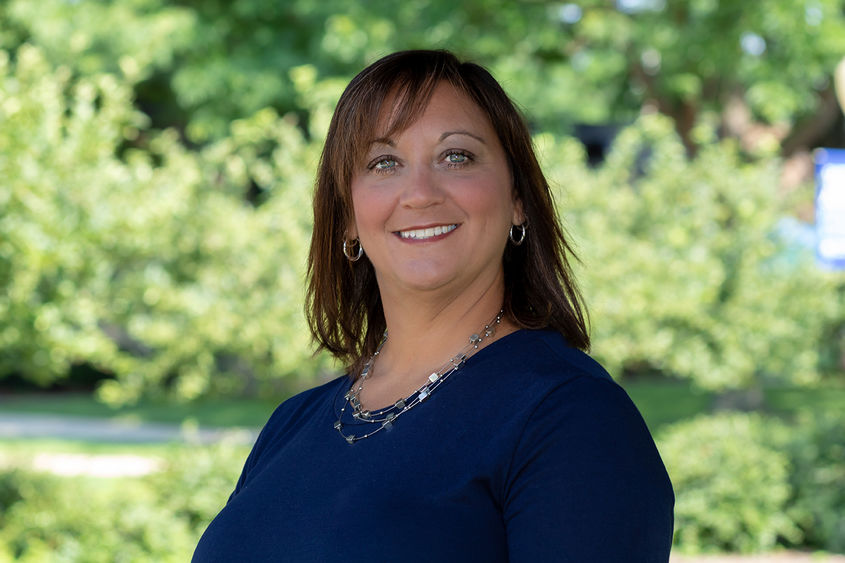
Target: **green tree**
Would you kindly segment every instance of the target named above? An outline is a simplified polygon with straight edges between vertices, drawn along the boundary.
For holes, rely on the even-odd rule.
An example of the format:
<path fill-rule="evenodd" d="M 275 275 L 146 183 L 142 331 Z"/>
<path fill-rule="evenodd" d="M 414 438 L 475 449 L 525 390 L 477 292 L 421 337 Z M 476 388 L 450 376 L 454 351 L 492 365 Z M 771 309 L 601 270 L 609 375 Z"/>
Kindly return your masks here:
<path fill-rule="evenodd" d="M 116 402 L 159 390 L 190 398 L 208 393 L 268 391 L 327 367 L 324 358 L 312 358 L 302 311 L 303 264 L 310 231 L 310 190 L 330 111 L 349 75 L 377 55 L 399 47 L 447 46 L 486 62 L 530 111 L 550 174 L 559 183 L 561 212 L 577 237 L 586 268 L 581 274 L 593 312 L 597 355 L 617 374 L 654 368 L 712 387 L 744 386 L 770 379 L 802 383 L 816 380 L 835 346 L 820 354 L 843 321 L 840 279 L 822 276 L 810 262 L 785 262 L 777 226 L 785 207 L 773 193 L 779 171 L 770 146 L 750 161 L 739 143 L 714 144 L 713 124 L 737 94 L 752 108 L 761 76 L 772 78 L 789 57 L 777 41 L 798 41 L 783 28 L 788 13 L 818 31 L 802 61 L 821 77 L 839 44 L 842 15 L 827 3 L 782 3 L 770 14 L 761 8 L 701 2 L 669 2 L 633 12 L 601 3 L 559 4 L 474 1 L 457 10 L 445 1 L 353 4 L 245 0 L 181 3 L 153 0 L 110 2 L 46 0 L 38 5 L 15 0 L 0 5 L 0 42 L 7 47 L 0 68 L 0 315 L 0 371 L 47 383 L 63 376 L 74 363 L 86 362 L 116 377 L 102 387 L 103 396 Z M 607 164 L 588 170 L 576 145 L 560 135 L 568 122 L 633 119 L 646 99 L 675 100 L 681 68 L 708 77 L 706 62 L 732 57 L 718 88 L 696 88 L 696 127 L 687 130 L 676 121 L 645 119 L 620 137 Z M 754 108 L 757 119 L 775 121 L 810 110 L 818 96 L 813 84 L 792 79 L 786 113 Z M 652 92 L 637 86 L 629 65 L 660 62 Z M 740 48 L 746 28 L 766 39 L 766 50 L 757 56 Z M 653 42 L 671 32 L 676 40 L 663 54 Z M 688 34 L 671 31 L 682 24 L 704 27 Z M 697 158 L 689 159 L 690 141 L 702 147 Z M 719 40 L 721 25 L 739 42 Z M 756 25 L 773 18 L 765 33 Z"/>
<path fill-rule="evenodd" d="M 697 123 L 721 124 L 726 135 L 743 137 L 750 150 L 785 143 L 788 152 L 814 144 L 829 128 L 837 112 L 830 77 L 845 48 L 845 15 L 840 0 L 792 0 L 745 3 L 698 0 L 511 2 L 500 0 L 470 0 L 459 5 L 443 0 L 345 2 L 340 0 L 275 2 L 270 0 L 125 0 L 118 2 L 46 0 L 37 3 L 10 0 L 0 13 L 9 30 L 0 35 L 0 45 L 10 49 L 27 40 L 44 48 L 50 59 L 82 72 L 121 72 L 136 85 L 139 103 L 159 126 L 187 127 L 191 139 L 202 141 L 227 134 L 227 122 L 267 107 L 307 114 L 289 74 L 292 68 L 312 64 L 320 79 L 347 78 L 378 56 L 400 48 L 447 47 L 488 65 L 543 129 L 565 131 L 574 123 L 630 122 L 646 105 L 671 117 L 688 151 L 698 146 L 693 131 Z"/>
<path fill-rule="evenodd" d="M 232 124 L 232 135 L 200 152 L 186 151 L 172 131 L 149 133 L 144 117 L 132 107 L 130 87 L 106 73 L 71 80 L 67 67 L 52 69 L 40 50 L 27 45 L 16 52 L 13 65 L 3 51 L 0 60 L 0 177 L 0 205 L 4 210 L 0 226 L 0 310 L 4 323 L 0 336 L 0 372 L 16 372 L 44 384 L 64 376 L 73 363 L 88 362 L 118 377 L 102 387 L 103 397 L 119 402 L 156 389 L 189 398 L 208 392 L 260 390 L 292 375 L 308 378 L 321 364 L 312 358 L 302 310 L 304 258 L 310 231 L 310 189 L 319 146 L 305 141 L 296 121 L 280 118 L 268 110 Z M 258 208 L 246 203 L 243 192 L 254 181 L 269 194 Z M 143 151 L 126 144 L 141 135 L 147 137 Z"/>
<path fill-rule="evenodd" d="M 698 385 L 716 389 L 744 387 L 772 381 L 801 385 L 815 382 L 823 372 L 820 351 L 827 342 L 827 329 L 845 316 L 837 288 L 842 276 L 821 272 L 810 254 L 791 259 L 786 252 L 786 241 L 777 235 L 779 219 L 784 215 L 784 204 L 771 192 L 778 179 L 777 161 L 743 162 L 733 141 L 707 144 L 696 159 L 690 160 L 669 119 L 650 116 L 622 133 L 605 165 L 596 171 L 586 168 L 580 144 L 547 136 L 538 137 L 548 170 L 560 188 L 558 199 L 564 221 L 570 225 L 584 265 L 579 273 L 593 317 L 594 353 L 615 373 L 659 371 L 693 379 Z"/>

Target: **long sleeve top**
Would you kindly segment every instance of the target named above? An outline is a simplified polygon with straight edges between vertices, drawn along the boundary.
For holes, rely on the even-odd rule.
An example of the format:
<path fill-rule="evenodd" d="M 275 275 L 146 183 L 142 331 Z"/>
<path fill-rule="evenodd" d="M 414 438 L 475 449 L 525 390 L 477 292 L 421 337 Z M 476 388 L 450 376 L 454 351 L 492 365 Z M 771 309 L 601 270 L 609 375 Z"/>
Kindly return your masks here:
<path fill-rule="evenodd" d="M 518 330 L 481 349 L 420 404 L 397 418 L 391 428 L 349 445 L 333 426 L 343 416 L 344 432 L 360 435 L 373 429 L 341 410 L 352 381 L 345 376 L 290 398 L 276 409 L 257 439 L 229 501 L 208 527 L 196 548 L 193 561 L 388 562 L 472 562 L 667 563 L 673 531 L 673 489 L 646 425 L 624 390 L 589 356 L 567 345 L 558 332 Z"/>

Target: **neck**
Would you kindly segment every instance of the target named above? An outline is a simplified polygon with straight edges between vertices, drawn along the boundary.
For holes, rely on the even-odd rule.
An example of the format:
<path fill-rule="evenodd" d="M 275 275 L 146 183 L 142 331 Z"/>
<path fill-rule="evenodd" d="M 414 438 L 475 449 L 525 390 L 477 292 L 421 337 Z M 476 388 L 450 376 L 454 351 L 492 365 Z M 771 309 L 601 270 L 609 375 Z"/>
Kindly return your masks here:
<path fill-rule="evenodd" d="M 382 292 L 382 300 L 389 337 L 380 354 L 374 370 L 374 377 L 381 379 L 390 379 L 397 383 L 414 381 L 438 368 L 467 344 L 471 335 L 479 332 L 496 317 L 502 306 L 504 291 L 504 280 L 501 272 L 494 280 L 470 292 L 466 290 L 459 295 L 409 294 L 393 295 L 388 292 Z M 511 322 L 503 318 L 493 338 L 485 339 L 480 348 L 516 329 Z"/>

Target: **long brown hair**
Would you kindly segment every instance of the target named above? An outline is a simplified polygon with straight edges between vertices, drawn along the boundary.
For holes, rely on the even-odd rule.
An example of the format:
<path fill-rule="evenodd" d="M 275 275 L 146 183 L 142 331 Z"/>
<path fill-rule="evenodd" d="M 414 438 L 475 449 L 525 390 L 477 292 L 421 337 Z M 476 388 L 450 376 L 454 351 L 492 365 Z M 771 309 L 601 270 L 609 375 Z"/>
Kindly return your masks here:
<path fill-rule="evenodd" d="M 393 53 L 368 66 L 351 81 L 340 98 L 331 121 L 318 172 L 314 201 L 314 226 L 308 262 L 306 313 L 313 336 L 321 349 L 325 349 L 349 367 L 351 373 L 357 373 L 366 359 L 374 352 L 385 329 L 385 319 L 374 270 L 366 255 L 356 262 L 349 262 L 342 252 L 342 245 L 353 216 L 350 187 L 353 171 L 376 136 L 376 127 L 384 104 L 389 100 L 393 104 L 388 131 L 377 136 L 388 137 L 409 127 L 425 109 L 436 86 L 443 80 L 470 98 L 488 117 L 508 158 L 516 196 L 521 200 L 527 223 L 525 242 L 519 246 L 507 245 L 503 258 L 505 287 L 503 308 L 507 317 L 522 328 L 548 328 L 560 332 L 571 346 L 586 350 L 590 346 L 585 310 L 568 261 L 574 256 L 558 220 L 549 186 L 536 158 L 527 125 L 516 107 L 495 79 L 481 66 L 467 62 L 462 63 L 448 51 L 413 50 Z"/>

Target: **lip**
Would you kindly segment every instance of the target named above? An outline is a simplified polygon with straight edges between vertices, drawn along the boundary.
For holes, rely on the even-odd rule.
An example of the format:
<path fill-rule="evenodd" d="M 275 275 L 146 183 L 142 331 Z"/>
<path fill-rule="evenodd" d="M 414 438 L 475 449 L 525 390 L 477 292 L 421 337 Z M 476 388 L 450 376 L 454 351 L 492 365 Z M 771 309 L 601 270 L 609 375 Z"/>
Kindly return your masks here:
<path fill-rule="evenodd" d="M 441 240 L 456 231 L 461 225 L 460 223 L 430 223 L 432 224 L 418 225 L 404 228 L 393 232 L 393 233 L 401 242 L 412 243 L 424 243 Z M 401 233 L 403 232 L 416 231 L 428 229 L 433 229 L 437 227 L 449 227 L 454 225 L 454 228 L 443 233 L 423 238 L 402 237 Z"/>

